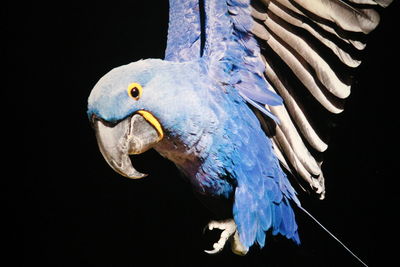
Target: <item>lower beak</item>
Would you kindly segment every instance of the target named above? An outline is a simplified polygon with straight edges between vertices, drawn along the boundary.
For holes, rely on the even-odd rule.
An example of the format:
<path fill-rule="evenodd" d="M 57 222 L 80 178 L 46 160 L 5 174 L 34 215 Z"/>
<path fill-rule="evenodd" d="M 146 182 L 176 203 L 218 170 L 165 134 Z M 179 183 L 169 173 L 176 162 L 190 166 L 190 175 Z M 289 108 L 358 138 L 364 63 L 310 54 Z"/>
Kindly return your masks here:
<path fill-rule="evenodd" d="M 133 167 L 129 155 L 136 154 L 140 154 L 151 148 L 163 138 L 163 131 L 157 119 L 150 113 L 146 111 L 140 111 L 125 119 L 112 127 L 108 126 L 100 120 L 95 119 L 94 124 L 98 145 L 103 156 L 107 162 L 115 171 L 128 178 L 137 179 L 144 177 L 148 175 L 139 172 Z"/>

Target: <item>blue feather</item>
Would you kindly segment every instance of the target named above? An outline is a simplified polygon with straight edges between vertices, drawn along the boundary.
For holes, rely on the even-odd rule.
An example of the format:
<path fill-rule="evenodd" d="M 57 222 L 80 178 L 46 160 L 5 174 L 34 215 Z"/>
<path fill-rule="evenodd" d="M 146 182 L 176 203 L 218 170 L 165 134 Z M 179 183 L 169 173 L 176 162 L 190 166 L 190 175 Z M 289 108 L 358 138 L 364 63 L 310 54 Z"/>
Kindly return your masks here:
<path fill-rule="evenodd" d="M 269 117 L 275 121 L 278 125 L 280 123 L 279 119 L 263 106 L 247 97 L 245 94 L 240 94 L 245 100 L 253 106 L 257 108 L 259 110 L 265 115 Z"/>
<path fill-rule="evenodd" d="M 262 227 L 258 227 L 256 240 L 260 247 L 263 248 L 265 244 L 265 239 L 266 235 L 264 229 L 263 231 Z"/>
<path fill-rule="evenodd" d="M 289 230 L 289 225 L 292 218 L 290 212 L 288 211 L 288 207 L 286 204 L 285 198 L 279 205 L 281 211 L 281 215 L 282 219 L 280 224 L 279 227 L 279 231 L 283 236 L 287 236 L 290 235 Z"/>
<path fill-rule="evenodd" d="M 249 2 L 248 1 L 238 0 L 227 0 L 227 4 L 231 6 L 246 7 L 247 7 Z"/>
<path fill-rule="evenodd" d="M 233 199 L 233 215 L 242 244 L 248 248 L 255 243 L 265 246 L 266 232 L 272 229 L 272 235 L 282 234 L 298 243 L 299 239 L 294 214 L 289 201 L 300 204 L 294 191 L 274 154 L 271 141 L 263 131 L 257 117 L 247 104 L 251 105 L 279 123 L 278 119 L 263 105 L 281 105 L 283 100 L 269 89 L 269 84 L 263 76 L 264 65 L 260 57 L 260 50 L 254 37 L 250 31 L 252 24 L 249 1 L 228 0 L 230 1 L 211 0 L 205 1 L 206 23 L 206 42 L 202 59 L 200 56 L 200 20 L 197 0 L 170 0 L 171 10 L 169 34 L 165 61 L 149 59 L 119 67 L 108 74 L 96 85 L 89 98 L 88 116 L 95 115 L 104 120 L 116 122 L 127 118 L 139 110 L 148 110 L 159 120 L 167 136 L 153 147 L 161 154 L 174 162 L 188 178 L 195 190 L 204 195 L 221 198 Z M 143 88 L 143 94 L 138 102 L 127 95 L 127 85 L 133 82 L 140 83 Z"/>
<path fill-rule="evenodd" d="M 244 186 L 237 186 L 235 193 L 235 203 L 233 209 L 233 211 L 236 216 L 235 221 L 240 234 L 240 239 L 243 245 L 248 248 L 253 244 L 256 237 L 257 231 L 257 217 L 256 212 L 252 203 L 254 203 L 253 197 L 247 193 L 249 189 Z"/>
<path fill-rule="evenodd" d="M 271 226 L 272 222 L 271 203 L 272 202 L 269 202 L 268 198 L 265 198 L 265 205 L 259 209 L 259 217 L 260 225 L 263 226 L 259 228 L 263 230 L 263 231 L 267 231 Z"/>
<path fill-rule="evenodd" d="M 249 98 L 260 103 L 269 105 L 274 106 L 282 104 L 282 98 L 273 92 L 265 89 L 266 82 L 264 78 L 256 74 L 247 72 L 239 72 L 240 80 L 235 86 L 241 93 L 245 95 Z"/>
<path fill-rule="evenodd" d="M 200 39 L 201 31 L 200 14 L 198 6 L 198 0 L 169 0 L 169 21 L 167 45 L 165 53 L 165 60 L 181 62 L 186 61 L 195 60 L 200 57 Z"/>
<path fill-rule="evenodd" d="M 280 228 L 279 228 L 282 218 L 281 209 L 279 205 L 280 204 L 274 204 L 273 213 L 273 229 L 272 234 L 274 235 L 278 235 L 276 234 L 280 233 Z"/>

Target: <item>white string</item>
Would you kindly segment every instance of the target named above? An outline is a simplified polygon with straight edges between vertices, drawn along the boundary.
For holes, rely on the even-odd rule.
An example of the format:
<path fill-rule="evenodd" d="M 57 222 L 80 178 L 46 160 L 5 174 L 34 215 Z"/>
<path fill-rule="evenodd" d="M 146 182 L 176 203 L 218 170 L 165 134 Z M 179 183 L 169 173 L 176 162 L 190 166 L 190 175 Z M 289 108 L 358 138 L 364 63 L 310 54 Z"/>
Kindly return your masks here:
<path fill-rule="evenodd" d="M 332 237 L 341 245 L 354 257 L 362 264 L 366 267 L 368 267 L 369 266 L 365 263 L 354 253 L 341 241 L 333 234 L 326 228 L 315 218 L 306 210 L 303 207 L 299 206 L 297 206 L 311 218 L 324 230 Z"/>

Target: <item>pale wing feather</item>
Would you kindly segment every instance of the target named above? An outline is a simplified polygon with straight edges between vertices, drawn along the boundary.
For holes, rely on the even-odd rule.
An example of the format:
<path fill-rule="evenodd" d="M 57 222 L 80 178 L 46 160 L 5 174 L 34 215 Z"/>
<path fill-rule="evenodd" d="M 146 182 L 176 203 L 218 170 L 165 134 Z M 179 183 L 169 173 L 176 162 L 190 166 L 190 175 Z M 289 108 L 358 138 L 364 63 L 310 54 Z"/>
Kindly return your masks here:
<path fill-rule="evenodd" d="M 285 100 L 285 106 L 288 110 L 292 117 L 295 121 L 300 130 L 307 141 L 313 148 L 319 152 L 324 152 L 328 146 L 317 133 L 314 128 L 309 121 L 306 115 L 303 110 L 299 105 L 300 100 L 296 99 L 292 89 L 288 85 L 284 85 L 284 81 L 280 80 L 277 76 L 274 70 L 264 57 L 263 57 L 266 67 L 266 74 L 270 80 L 275 86 L 275 88 L 278 92 Z"/>
<path fill-rule="evenodd" d="M 310 66 L 314 70 L 317 77 L 322 83 L 331 93 L 340 98 L 345 98 L 349 96 L 350 92 L 350 86 L 342 82 L 334 71 L 325 60 L 325 59 L 314 50 L 307 41 L 302 39 L 299 35 L 296 35 L 296 33 L 291 31 L 291 25 L 287 23 L 286 24 L 280 24 L 275 21 L 276 17 L 274 14 L 270 14 L 269 19 L 265 20 L 265 24 L 268 28 L 268 29 L 276 34 L 276 36 L 288 43 L 293 50 L 302 52 L 301 56 Z"/>
<path fill-rule="evenodd" d="M 351 44 L 356 48 L 359 50 L 363 50 L 365 48 L 366 44 L 363 42 L 359 40 L 354 39 L 352 36 L 348 36 L 344 31 L 339 31 L 336 29 L 330 24 L 328 24 L 323 21 L 319 20 L 315 21 L 308 17 L 305 11 L 299 9 L 288 0 L 262 0 L 267 6 L 272 2 L 277 5 L 279 5 L 294 13 L 294 14 L 302 16 L 310 20 L 323 30 L 336 36 L 342 40 L 343 41 Z"/>
<path fill-rule="evenodd" d="M 314 27 L 307 23 L 306 18 L 295 14 L 289 10 L 285 9 L 281 6 L 274 4 L 276 3 L 271 2 L 268 7 L 268 11 L 274 14 L 283 20 L 292 25 L 307 31 L 330 49 L 331 49 L 342 62 L 350 67 L 356 67 L 362 62 L 352 57 L 352 55 L 339 46 L 334 42 L 329 39 L 329 34 Z M 252 8 L 252 16 L 257 19 L 263 21 L 267 20 L 267 13 L 264 9 L 264 12 L 257 10 L 260 8 Z"/>
<path fill-rule="evenodd" d="M 379 14 L 373 9 L 364 9 L 352 7 L 351 5 L 341 0 L 293 0 L 297 5 L 312 13 L 319 17 L 327 20 L 332 22 L 344 30 L 354 32 L 362 32 L 366 34 L 373 30 L 379 22 Z"/>
<path fill-rule="evenodd" d="M 286 78 L 286 73 L 279 68 L 283 64 L 308 91 L 313 98 L 330 113 L 339 113 L 343 110 L 344 100 L 350 95 L 350 77 L 349 70 L 360 65 L 359 51 L 365 48 L 365 35 L 372 31 L 379 23 L 379 14 L 372 8 L 377 5 L 386 6 L 392 1 L 354 0 L 347 2 L 339 0 L 262 0 L 257 2 L 253 1 L 251 15 L 255 21 L 252 32 L 267 49 L 263 58 L 266 68 L 265 73 L 268 80 L 275 90 L 284 100 L 284 106 L 266 106 L 281 121 L 272 128 L 264 122 L 264 128 L 270 131 L 276 153 L 285 168 L 300 177 L 323 198 L 325 190 L 323 173 L 321 169 L 322 160 L 315 158 L 327 149 L 327 144 L 315 129 L 310 120 L 314 111 L 307 109 L 303 99 L 294 92 L 292 82 Z M 278 64 L 274 61 L 278 58 L 282 62 Z M 321 54 L 321 49 L 329 52 Z M 276 54 L 274 58 L 270 52 Z"/>
<path fill-rule="evenodd" d="M 387 7 L 393 0 L 349 0 L 350 2 L 358 4 L 364 4 L 373 5 L 377 5 L 377 4 L 383 7 Z"/>

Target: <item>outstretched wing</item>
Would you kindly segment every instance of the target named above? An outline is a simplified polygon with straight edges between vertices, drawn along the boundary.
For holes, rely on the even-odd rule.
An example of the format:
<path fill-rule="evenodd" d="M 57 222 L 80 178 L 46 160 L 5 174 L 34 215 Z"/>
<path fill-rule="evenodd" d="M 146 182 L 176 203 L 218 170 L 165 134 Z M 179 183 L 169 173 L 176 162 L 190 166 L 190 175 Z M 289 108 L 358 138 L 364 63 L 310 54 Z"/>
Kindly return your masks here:
<path fill-rule="evenodd" d="M 393 0 L 224 0 L 170 0 L 170 16 L 166 60 L 179 61 L 197 60 L 202 56 L 208 62 L 210 74 L 222 84 L 229 85 L 237 89 L 245 100 L 253 106 L 262 124 L 271 137 L 276 154 L 284 167 L 295 176 L 303 178 L 302 186 L 306 189 L 311 188 L 323 199 L 325 190 L 323 173 L 321 169 L 322 154 L 328 147 L 325 135 L 326 129 L 330 127 L 327 122 L 332 115 L 343 111 L 344 101 L 350 94 L 351 80 L 354 69 L 360 65 L 361 52 L 366 47 L 366 35 L 379 24 L 379 15 L 375 9 L 379 6 L 387 7 Z M 206 28 L 202 30 L 201 21 L 203 20 Z M 205 44 L 202 49 L 202 37 Z M 259 111 L 268 116 L 262 116 Z"/>
<path fill-rule="evenodd" d="M 384 7 L 390 4 L 390 0 L 269 0 L 249 1 L 229 0 L 223 1 L 205 0 L 206 39 L 203 57 L 208 58 L 211 72 L 221 81 L 237 88 L 245 99 L 258 110 L 274 119 L 277 123 L 262 115 L 259 119 L 271 136 L 276 154 L 285 168 L 296 176 L 301 178 L 323 199 L 325 193 L 321 154 L 328 148 L 323 136 L 323 127 L 327 128 L 326 117 L 343 111 L 344 100 L 350 95 L 351 77 L 354 69 L 361 63 L 360 53 L 365 47 L 365 36 L 379 24 L 379 15 L 374 8 L 378 5 Z M 284 105 L 279 105 L 282 97 Z"/>
<path fill-rule="evenodd" d="M 282 162 L 292 171 L 300 175 L 323 199 L 325 191 L 323 173 L 321 169 L 322 160 L 321 155 L 328 147 L 321 133 L 328 126 L 326 122 L 312 123 L 322 119 L 326 120 L 332 114 L 343 112 L 344 100 L 350 95 L 351 77 L 355 69 L 361 62 L 359 52 L 365 48 L 365 36 L 379 24 L 379 15 L 373 7 L 377 4 L 387 6 L 392 1 L 352 0 L 346 2 L 341 0 L 278 0 L 269 1 L 252 2 L 252 16 L 255 22 L 252 31 L 255 36 L 259 38 L 264 48 L 264 60 L 266 67 L 265 73 L 268 80 L 285 101 L 285 105 L 278 107 L 270 107 L 271 111 L 282 121 L 276 128 L 276 133 L 273 138 L 276 150 Z"/>

